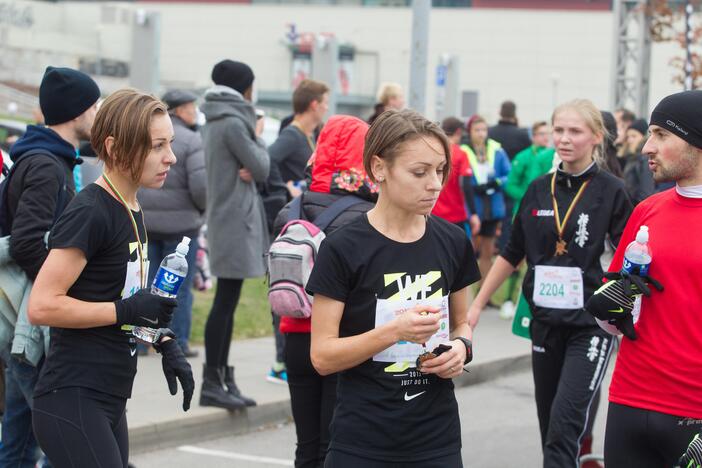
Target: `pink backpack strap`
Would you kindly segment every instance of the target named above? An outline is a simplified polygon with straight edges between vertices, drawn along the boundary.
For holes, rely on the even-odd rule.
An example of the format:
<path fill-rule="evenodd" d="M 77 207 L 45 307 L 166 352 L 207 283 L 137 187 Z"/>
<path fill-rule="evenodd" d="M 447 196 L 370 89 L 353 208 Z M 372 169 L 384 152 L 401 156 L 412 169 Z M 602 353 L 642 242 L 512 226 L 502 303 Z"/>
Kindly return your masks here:
<path fill-rule="evenodd" d="M 290 225 L 295 224 L 302 225 L 309 233 L 313 237 L 319 234 L 322 231 L 316 225 L 308 221 L 302 220 L 296 219 L 298 220 L 293 220 L 289 221 L 285 224 L 281 230 L 281 235 L 286 232 L 287 229 Z"/>

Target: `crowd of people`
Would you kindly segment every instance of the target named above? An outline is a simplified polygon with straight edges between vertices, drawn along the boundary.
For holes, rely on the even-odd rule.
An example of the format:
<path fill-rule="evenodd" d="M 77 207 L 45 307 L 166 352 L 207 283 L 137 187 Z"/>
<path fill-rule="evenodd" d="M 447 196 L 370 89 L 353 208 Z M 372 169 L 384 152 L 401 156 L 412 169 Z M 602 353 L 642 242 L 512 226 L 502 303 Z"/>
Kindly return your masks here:
<path fill-rule="evenodd" d="M 608 467 L 702 466 L 702 389 L 696 377 L 702 370 L 699 327 L 701 250 L 683 234 L 697 231 L 702 193 L 702 90 L 668 95 L 646 120 L 623 108 L 609 114 L 585 98 L 566 102 L 527 129 L 520 126 L 514 102 L 504 101 L 496 126 L 479 115 L 433 122 L 405 107 L 403 89 L 393 82 L 382 85 L 372 117 L 327 116 L 330 88 L 320 81 L 303 80 L 292 94 L 292 115 L 282 123 L 278 139 L 269 147 L 262 139 L 264 120 L 252 102 L 255 73 L 246 63 L 225 59 L 212 67 L 212 87 L 201 96 L 186 90 L 169 90 L 160 99 L 131 88 L 114 92 L 100 102 L 101 91 L 90 77 L 73 69 L 48 67 L 39 88 L 44 125 L 32 125 L 11 147 L 12 166 L 0 187 L 0 245 L 3 256 L 0 285 L 8 298 L 3 310 L 0 349 L 6 372 L 0 466 L 34 466 L 43 451 L 43 467 L 128 467 L 129 459 L 126 402 L 131 395 L 138 355 L 153 349 L 161 355 L 164 377 L 173 396 L 181 389 L 186 412 L 196 384 L 187 358 L 198 355 L 189 344 L 197 248 L 188 251 L 189 272 L 175 299 L 148 291 L 160 263 L 184 237 L 206 239 L 216 290 L 205 328 L 205 356 L 199 404 L 239 411 L 257 404 L 238 387 L 229 348 L 244 279 L 293 274 L 280 266 L 307 262 L 303 279 L 289 288 L 292 306 L 271 300 L 270 314 L 276 345 L 268 380 L 288 385 L 296 433 L 295 467 L 461 467 L 461 425 L 452 381 L 473 358 L 472 336 L 488 306 L 500 305 L 500 317 L 513 318 L 517 300 L 529 308 L 535 400 L 545 467 L 575 467 L 592 446 L 592 427 L 608 362 L 621 342 L 610 391 L 603 457 Z M 275 261 L 268 253 L 293 224 L 304 229 L 297 248 L 312 249 L 308 260 Z M 626 266 L 625 249 L 646 226 L 653 259 L 649 268 Z M 83 185 L 74 176 L 85 140 L 105 169 L 97 181 Z M 135 337 L 134 326 L 156 329 L 150 343 Z M 207 123 L 197 128 L 198 106 Z"/>

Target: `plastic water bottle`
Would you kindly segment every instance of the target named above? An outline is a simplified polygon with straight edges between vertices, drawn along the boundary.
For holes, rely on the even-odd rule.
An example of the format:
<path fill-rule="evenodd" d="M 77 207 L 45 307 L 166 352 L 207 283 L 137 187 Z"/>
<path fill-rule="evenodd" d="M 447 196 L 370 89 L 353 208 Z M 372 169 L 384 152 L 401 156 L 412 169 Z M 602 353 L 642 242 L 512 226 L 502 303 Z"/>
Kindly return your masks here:
<path fill-rule="evenodd" d="M 639 230 L 634 241 L 629 244 L 625 251 L 622 269 L 622 273 L 635 274 L 642 276 L 647 275 L 652 258 L 652 254 L 648 244 L 649 236 L 648 226 L 642 225 Z"/>
<path fill-rule="evenodd" d="M 648 244 L 649 238 L 648 226 L 642 225 L 637 233 L 635 240 L 628 245 L 625 251 L 621 273 L 624 274 L 630 274 L 647 275 L 652 259 L 652 253 Z M 613 325 L 607 322 L 596 319 L 596 321 L 600 327 L 611 335 L 620 336 L 622 333 Z M 641 299 L 639 294 L 634 301 L 634 307 L 632 313 L 635 324 L 639 320 Z"/>
<path fill-rule="evenodd" d="M 175 252 L 165 257 L 162 261 L 153 281 L 151 288 L 151 293 L 165 297 L 176 298 L 180 287 L 188 273 L 188 266 L 186 258 L 189 250 L 190 237 L 184 236 L 182 240 L 178 245 Z M 156 330 L 152 328 L 135 326 L 133 329 L 134 336 L 142 340 L 150 343 L 154 341 Z"/>

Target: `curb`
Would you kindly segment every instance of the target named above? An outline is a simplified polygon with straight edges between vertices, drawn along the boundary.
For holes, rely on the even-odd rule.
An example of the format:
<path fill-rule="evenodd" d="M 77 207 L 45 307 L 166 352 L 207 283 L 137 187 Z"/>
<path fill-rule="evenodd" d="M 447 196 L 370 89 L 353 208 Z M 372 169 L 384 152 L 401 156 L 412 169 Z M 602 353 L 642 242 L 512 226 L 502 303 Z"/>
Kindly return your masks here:
<path fill-rule="evenodd" d="M 459 377 L 453 379 L 455 388 L 459 388 L 477 384 L 496 379 L 496 378 L 530 369 L 531 365 L 531 354 L 522 353 L 477 364 L 469 364 L 467 368 L 468 372 L 463 374 Z"/>
<path fill-rule="evenodd" d="M 242 435 L 256 431 L 272 425 L 280 424 L 292 421 L 292 416 L 289 399 L 285 399 L 234 412 L 221 410 L 209 414 L 171 420 L 137 426 L 129 429 L 130 454 L 137 454 L 185 444 L 190 444 L 232 435 Z M 459 388 L 477 384 L 529 369 L 531 362 L 531 354 L 519 354 L 468 366 L 469 372 L 454 380 L 455 387 Z"/>
<path fill-rule="evenodd" d="M 286 399 L 236 411 L 221 410 L 209 414 L 171 420 L 137 426 L 129 429 L 129 436 L 130 454 L 138 454 L 171 447 L 214 439 L 227 436 L 247 434 L 271 425 L 284 423 L 292 420 L 290 401 Z"/>

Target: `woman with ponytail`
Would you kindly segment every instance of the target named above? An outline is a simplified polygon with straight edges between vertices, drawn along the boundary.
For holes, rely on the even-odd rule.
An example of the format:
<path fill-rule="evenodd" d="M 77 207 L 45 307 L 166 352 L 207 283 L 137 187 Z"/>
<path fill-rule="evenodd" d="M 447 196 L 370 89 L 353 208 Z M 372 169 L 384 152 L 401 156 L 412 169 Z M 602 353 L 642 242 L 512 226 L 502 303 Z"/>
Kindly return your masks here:
<path fill-rule="evenodd" d="M 557 107 L 552 115 L 553 140 L 561 162 L 556 171 L 536 179 L 527 189 L 515 218 L 509 242 L 491 269 L 469 311 L 469 322 L 473 330 L 477 325 L 480 314 L 494 291 L 526 259 L 528 268 L 523 285 L 523 292 L 533 315 L 530 327 L 535 395 L 545 467 L 575 466 L 584 437 L 591 405 L 605 373 L 612 348 L 613 337 L 598 327 L 593 318 L 582 306 L 601 284 L 603 273 L 600 260 L 607 234 L 616 245 L 619 241 L 632 208 L 622 181 L 603 169 L 605 159 L 604 144 L 607 134 L 600 111 L 588 100 L 577 99 Z"/>

